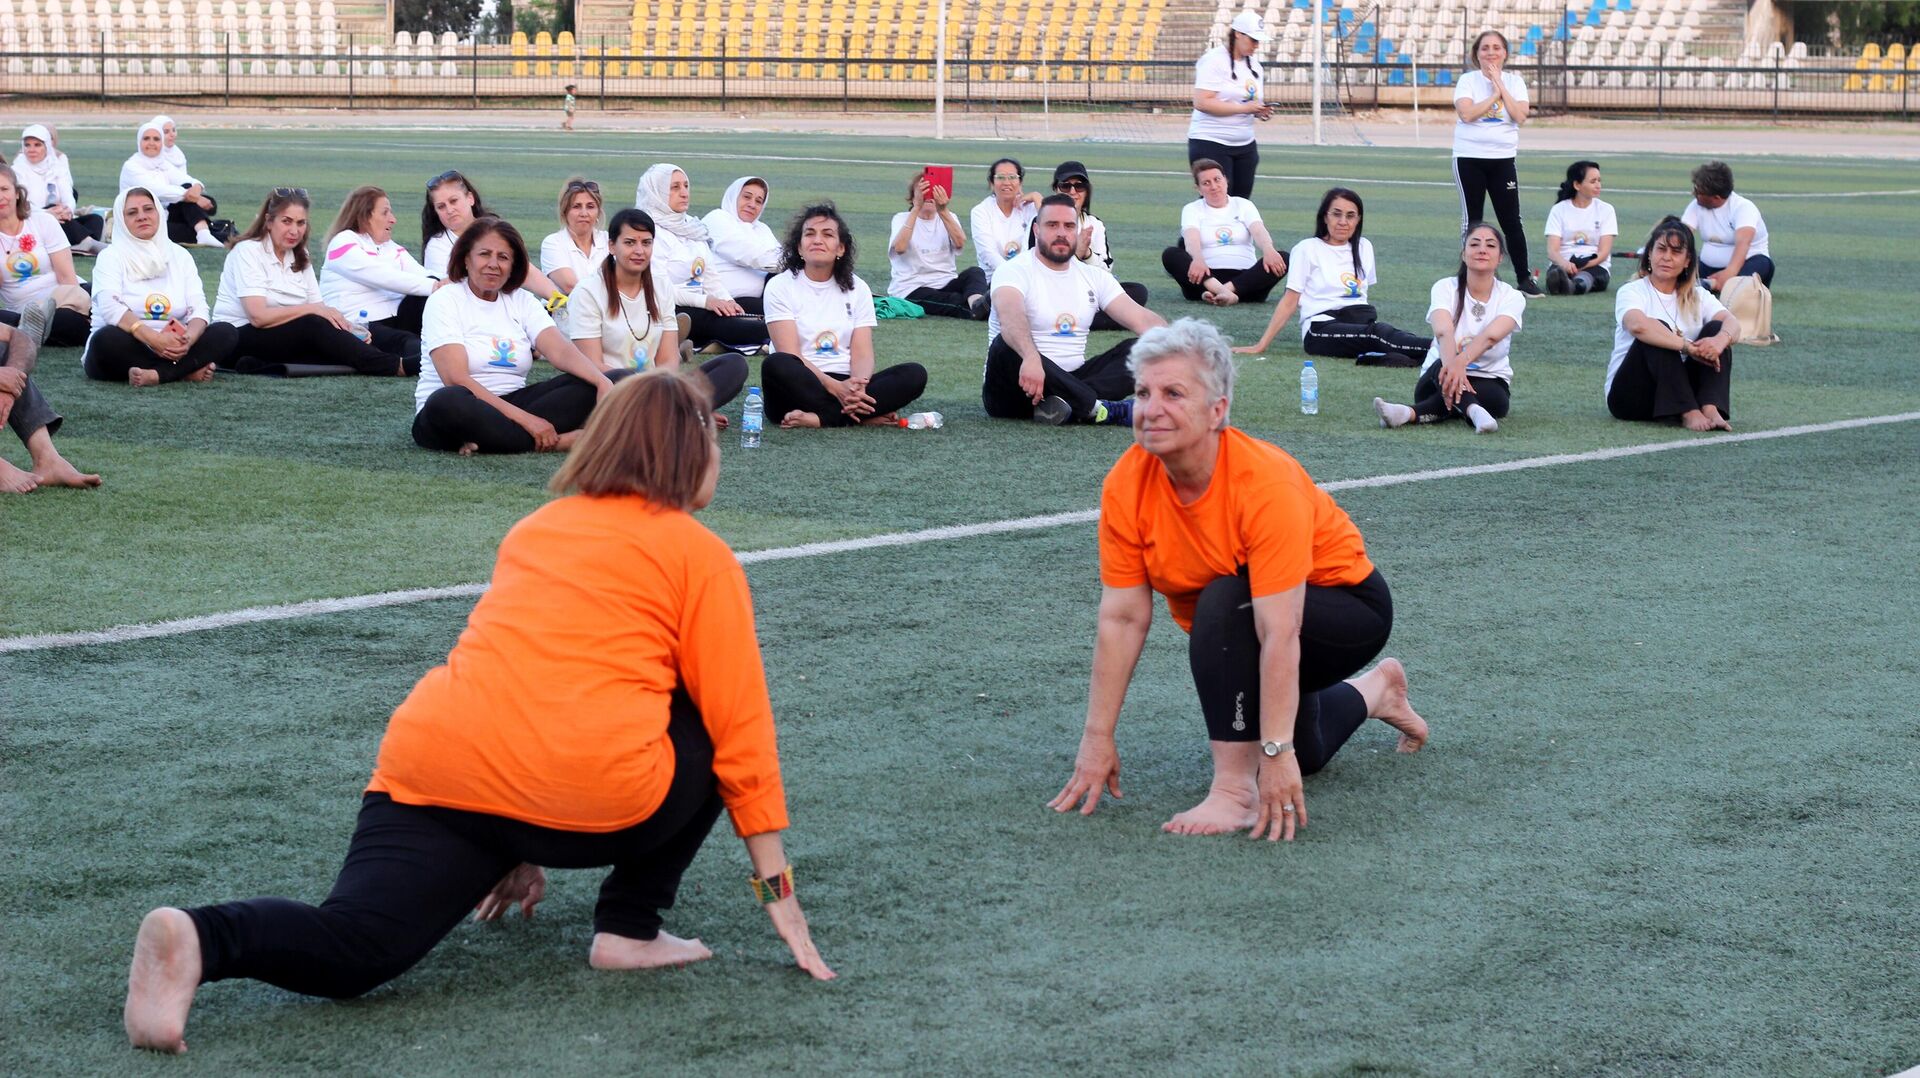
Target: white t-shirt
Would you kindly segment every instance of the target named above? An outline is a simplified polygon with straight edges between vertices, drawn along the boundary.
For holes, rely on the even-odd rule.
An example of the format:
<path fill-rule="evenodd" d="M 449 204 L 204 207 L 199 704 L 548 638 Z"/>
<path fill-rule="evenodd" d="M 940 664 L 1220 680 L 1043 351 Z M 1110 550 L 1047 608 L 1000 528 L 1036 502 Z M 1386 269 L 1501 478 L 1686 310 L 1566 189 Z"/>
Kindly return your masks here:
<path fill-rule="evenodd" d="M 1205 52 L 1196 63 L 1194 89 L 1214 92 L 1222 101 L 1238 103 L 1261 100 L 1263 83 L 1260 69 L 1249 59 L 1234 64 L 1225 45 L 1217 45 Z M 1253 142 L 1256 118 L 1252 113 L 1216 117 L 1195 108 L 1191 115 L 1187 137 L 1230 146 L 1242 146 Z"/>
<path fill-rule="evenodd" d="M 1092 234 L 1089 243 L 1089 253 L 1086 260 L 1111 271 L 1114 260 L 1107 244 L 1106 228 L 1103 221 L 1091 213 L 1082 213 L 1080 220 L 1080 225 L 1083 232 Z"/>
<path fill-rule="evenodd" d="M 992 277 L 992 292 L 1009 287 L 1021 293 L 1028 322 L 1037 350 L 1064 370 L 1073 372 L 1085 362 L 1089 328 L 1095 315 L 1124 294 L 1119 282 L 1104 268 L 1074 258 L 1058 270 L 1031 249 L 1004 263 Z M 989 343 L 1002 332 L 997 306 L 989 317 L 988 336 Z"/>
<path fill-rule="evenodd" d="M 200 275 L 190 254 L 178 246 L 169 247 L 166 270 L 154 277 L 133 277 L 126 266 L 124 248 L 110 244 L 95 260 L 92 296 L 91 329 L 96 332 L 107 326 L 117 325 L 122 314 L 131 311 L 140 319 L 158 328 L 172 319 L 185 324 L 197 319 L 208 319 L 208 308 Z"/>
<path fill-rule="evenodd" d="M 1180 226 L 1183 237 L 1187 229 L 1197 230 L 1202 242 L 1204 259 L 1210 268 L 1224 270 L 1240 270 L 1251 266 L 1260 259 L 1250 231 L 1251 225 L 1262 221 L 1259 212 L 1248 199 L 1230 196 L 1225 206 L 1217 208 L 1208 205 L 1204 198 L 1192 200 L 1182 208 Z"/>
<path fill-rule="evenodd" d="M 609 248 L 608 232 L 599 229 L 594 230 L 590 253 L 583 254 L 568 231 L 562 230 L 545 236 L 541 244 L 539 256 L 539 269 L 550 277 L 557 270 L 571 270 L 576 276 L 576 286 L 588 278 L 607 255 Z"/>
<path fill-rule="evenodd" d="M 1027 249 L 1030 229 L 1037 216 L 1037 207 L 1026 201 L 1018 202 L 1011 216 L 1001 214 L 995 197 L 989 196 L 974 207 L 970 214 L 971 234 L 975 247 L 977 263 L 991 278 L 1000 265 Z"/>
<path fill-rule="evenodd" d="M 798 333 L 802 358 L 826 374 L 850 374 L 851 346 L 856 329 L 875 326 L 877 322 L 872 293 L 865 281 L 855 275 L 852 289 L 843 291 L 833 279 L 817 283 L 798 270 L 769 276 L 763 296 L 766 323 L 793 322 Z"/>
<path fill-rule="evenodd" d="M 52 255 L 70 246 L 58 221 L 43 210 L 35 210 L 25 220 L 18 235 L 0 234 L 0 307 L 17 312 L 52 293 L 57 286 Z"/>
<path fill-rule="evenodd" d="M 425 243 L 423 254 L 423 265 L 431 276 L 441 279 L 447 279 L 452 248 L 457 238 L 451 231 L 443 231 Z"/>
<path fill-rule="evenodd" d="M 1504 103 L 1496 102 L 1487 113 L 1476 121 L 1456 121 L 1453 156 L 1484 159 L 1511 159 L 1517 155 L 1519 125 L 1508 116 Z M 1494 96 L 1494 85 L 1481 71 L 1464 72 L 1457 81 L 1454 98 L 1456 104 L 1460 101 L 1479 102 Z M 1523 102 L 1530 101 L 1526 85 L 1519 75 L 1509 71 L 1501 71 L 1501 81 L 1511 99 Z"/>
<path fill-rule="evenodd" d="M 464 346 L 470 374 L 479 385 L 499 396 L 525 387 L 534 357 L 533 345 L 541 333 L 555 326 L 539 300 L 521 288 L 490 302 L 473 294 L 467 282 L 458 282 L 436 290 L 426 303 L 422 319 L 421 371 L 416 389 L 416 413 L 423 407 L 430 395 L 444 386 L 431 354 L 435 349 L 448 345 Z"/>
<path fill-rule="evenodd" d="M 706 242 L 686 240 L 662 228 L 656 232 L 652 262 L 674 286 L 677 305 L 699 308 L 704 307 L 708 296 L 728 299 L 732 298 L 713 272 L 713 256 Z"/>
<path fill-rule="evenodd" d="M 575 341 L 598 339 L 601 347 L 601 366 L 606 369 L 647 369 L 654 364 L 664 329 L 674 325 L 673 288 L 655 263 L 649 270 L 654 297 L 662 316 L 659 322 L 649 317 L 645 296 L 628 297 L 621 294 L 621 314 L 610 314 L 604 278 L 598 268 L 581 278 L 570 297 L 568 336 Z"/>
<path fill-rule="evenodd" d="M 1513 318 L 1515 325 L 1511 332 L 1491 346 L 1467 368 L 1469 374 L 1498 378 L 1511 384 L 1512 376 L 1509 355 L 1513 335 L 1520 330 L 1526 308 L 1526 298 L 1514 288 L 1496 278 L 1489 298 L 1475 314 L 1476 302 L 1469 294 L 1455 323 L 1454 337 L 1457 346 L 1463 348 L 1480 335 L 1500 316 Z M 1456 296 L 1457 278 L 1450 276 L 1437 281 L 1431 288 L 1427 321 L 1432 325 L 1434 313 L 1443 311 L 1452 316 Z M 1442 361 L 1437 339 L 1428 351 L 1422 370 L 1430 368 Z"/>
<path fill-rule="evenodd" d="M 924 287 L 939 289 L 957 277 L 956 255 L 958 248 L 952 241 L 947 224 L 940 218 L 920 219 L 911 211 L 901 211 L 892 218 L 889 235 L 889 261 L 891 272 L 888 295 L 903 298 L 916 289 Z M 896 253 L 891 244 L 909 219 L 914 218 L 914 228 L 905 253 Z"/>
<path fill-rule="evenodd" d="M 1720 208 L 1708 210 L 1697 201 L 1690 202 L 1682 214 L 1682 222 L 1695 232 L 1701 265 L 1723 268 L 1730 263 L 1736 243 L 1736 234 L 1739 229 L 1751 227 L 1755 231 L 1746 255 L 1769 255 L 1768 230 L 1759 210 L 1753 203 L 1736 192 L 1731 194 Z"/>
<path fill-rule="evenodd" d="M 1702 327 L 1726 311 L 1719 299 L 1700 285 L 1695 284 L 1695 302 L 1691 316 L 1681 310 L 1677 296 L 1656 291 L 1650 278 L 1638 277 L 1618 290 L 1615 303 L 1616 326 L 1614 346 L 1606 374 L 1604 392 L 1609 394 L 1617 372 L 1636 338 L 1623 326 L 1626 312 L 1637 310 L 1650 317 L 1665 323 L 1690 340 L 1697 337 Z"/>
<path fill-rule="evenodd" d="M 1378 280 L 1371 241 L 1363 237 L 1359 241 L 1361 272 L 1355 273 L 1351 243 L 1333 246 L 1318 238 L 1308 238 L 1295 245 L 1289 256 L 1285 289 L 1300 293 L 1299 316 L 1303 341 L 1310 323 L 1331 317 L 1331 312 L 1347 307 L 1368 303 L 1368 288 Z"/>
<path fill-rule="evenodd" d="M 1562 200 L 1554 205 L 1547 220 L 1545 236 L 1561 238 L 1561 254 L 1570 260 L 1597 254 L 1601 237 L 1619 235 L 1615 209 L 1603 200 L 1595 199 L 1584 209 L 1575 206 L 1571 200 Z M 1597 264 L 1602 268 L 1611 268 L 1611 254 Z"/>
<path fill-rule="evenodd" d="M 251 324 L 243 300 L 249 297 L 263 297 L 271 308 L 323 303 L 311 263 L 301 271 L 294 272 L 292 251 L 275 259 L 268 239 L 239 242 L 230 250 L 223 267 L 214 304 L 213 320 L 239 326 Z"/>

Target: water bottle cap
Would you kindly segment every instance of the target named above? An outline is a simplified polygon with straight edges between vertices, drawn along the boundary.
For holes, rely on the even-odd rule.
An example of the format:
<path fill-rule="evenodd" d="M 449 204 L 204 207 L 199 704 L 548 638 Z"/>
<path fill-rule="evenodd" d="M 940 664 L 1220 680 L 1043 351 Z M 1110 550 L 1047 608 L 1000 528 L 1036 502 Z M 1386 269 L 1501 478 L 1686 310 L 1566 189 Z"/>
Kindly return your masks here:
<path fill-rule="evenodd" d="M 748 387 L 748 395 L 751 397 L 758 397 L 762 395 L 761 387 L 756 386 Z"/>
<path fill-rule="evenodd" d="M 1313 368 L 1314 364 L 1312 359 L 1308 359 L 1304 361 L 1304 366 L 1308 368 Z"/>

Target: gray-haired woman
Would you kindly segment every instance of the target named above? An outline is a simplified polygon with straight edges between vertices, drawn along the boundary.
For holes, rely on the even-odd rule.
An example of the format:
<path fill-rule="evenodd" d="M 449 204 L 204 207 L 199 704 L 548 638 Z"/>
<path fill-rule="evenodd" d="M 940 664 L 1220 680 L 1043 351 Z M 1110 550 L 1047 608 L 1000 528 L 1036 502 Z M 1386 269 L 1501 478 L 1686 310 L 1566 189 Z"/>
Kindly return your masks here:
<path fill-rule="evenodd" d="M 1215 772 L 1206 798 L 1162 825 L 1171 834 L 1223 834 L 1252 828 L 1253 838 L 1289 839 L 1307 823 L 1301 776 L 1320 770 L 1367 718 L 1379 718 L 1401 732 L 1399 751 L 1416 752 L 1428 737 L 1427 725 L 1408 703 L 1404 668 L 1393 658 L 1354 678 L 1384 647 L 1392 624 L 1392 597 L 1352 521 L 1287 452 L 1228 426 L 1234 371 L 1228 341 L 1208 323 L 1183 319 L 1143 334 L 1129 357 L 1135 380 L 1134 445 L 1123 454 L 1104 481 L 1100 523 L 1101 600 L 1085 729 L 1072 777 L 1049 807 L 1092 813 L 1104 789 L 1119 797 L 1119 763 L 1113 732 L 1153 614 L 1153 591 L 1166 596 L 1174 620 L 1191 634 L 1190 661 L 1212 749 Z"/>

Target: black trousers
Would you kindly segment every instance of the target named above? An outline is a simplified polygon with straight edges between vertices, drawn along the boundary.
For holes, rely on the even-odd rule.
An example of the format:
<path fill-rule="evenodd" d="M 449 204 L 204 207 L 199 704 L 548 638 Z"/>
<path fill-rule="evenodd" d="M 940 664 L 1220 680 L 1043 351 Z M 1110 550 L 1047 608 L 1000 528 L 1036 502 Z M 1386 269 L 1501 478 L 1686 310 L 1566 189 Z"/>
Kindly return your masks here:
<path fill-rule="evenodd" d="M 800 358 L 788 353 L 775 353 L 762 360 L 761 375 L 766 393 L 766 414 L 770 422 L 778 423 L 792 410 L 814 413 L 825 427 L 851 426 L 856 422 L 843 413 L 838 399 L 824 387 Z M 867 387 L 867 394 L 873 398 L 876 416 L 898 411 L 924 394 L 928 375 L 922 364 L 909 362 L 875 371 Z M 828 374 L 842 382 L 851 376 L 843 374 Z"/>
<path fill-rule="evenodd" d="M 1393 617 L 1391 594 L 1377 570 L 1365 580 L 1346 587 L 1307 586 L 1300 638 L 1300 697 L 1293 740 L 1303 775 L 1322 769 L 1368 715 L 1364 698 L 1358 690 L 1344 683 L 1381 652 L 1390 634 Z M 1259 740 L 1260 650 L 1248 575 L 1244 569 L 1239 575 L 1216 579 L 1203 590 L 1197 604 L 1190 639 L 1190 664 L 1211 741 L 1242 742 Z"/>
<path fill-rule="evenodd" d="M 264 363 L 302 363 L 351 367 L 356 373 L 370 375 L 419 374 L 420 355 L 417 349 L 409 354 L 390 353 L 373 344 L 363 342 L 352 333 L 338 328 L 321 316 L 309 314 L 267 329 L 246 325 L 238 327 L 234 359 L 235 368 L 245 370 L 249 358 Z"/>
<path fill-rule="evenodd" d="M 1329 312 L 1330 318 L 1309 323 L 1302 347 L 1308 355 L 1336 358 L 1358 358 L 1365 355 L 1394 352 L 1417 358 L 1423 356 L 1431 346 L 1432 338 L 1411 333 L 1377 320 L 1377 312 L 1372 306 L 1361 304 Z"/>
<path fill-rule="evenodd" d="M 1134 382 L 1126 363 L 1137 338 L 1128 338 L 1105 352 L 1091 357 L 1071 373 L 1043 356 L 1042 361 L 1045 382 L 1044 395 L 1061 397 L 1068 402 L 1077 421 L 1090 421 L 1098 401 L 1123 399 L 1132 395 Z M 1020 354 L 997 335 L 989 345 L 981 395 L 985 412 L 992 418 L 1032 419 L 1034 402 L 1019 385 Z"/>
<path fill-rule="evenodd" d="M 534 452 L 536 445 L 531 434 L 490 404 L 482 400 L 464 386 L 444 386 L 432 393 L 414 419 L 411 435 L 421 448 L 454 452 L 467 443 L 474 443 L 482 454 L 509 454 Z M 598 400 L 595 386 L 573 375 L 564 373 L 501 395 L 501 399 L 550 423 L 559 434 L 582 429 Z M 632 371 L 608 372 L 608 379 L 618 380 Z"/>
<path fill-rule="evenodd" d="M 48 347 L 75 347 L 85 344 L 91 332 L 91 321 L 89 316 L 68 308 L 56 308 L 48 338 L 44 344 Z M 20 313 L 15 311 L 0 311 L 0 323 L 17 328 L 20 321 Z"/>
<path fill-rule="evenodd" d="M 217 201 L 209 197 L 209 201 L 214 203 L 214 207 L 204 210 L 195 203 L 183 199 L 167 207 L 167 229 L 169 238 L 178 244 L 192 244 L 197 242 L 197 232 L 200 227 L 209 223 L 217 208 Z"/>
<path fill-rule="evenodd" d="M 1495 419 L 1505 419 L 1510 409 L 1510 388 L 1507 382 L 1497 377 L 1483 377 L 1470 373 L 1467 377 L 1469 386 L 1452 409 L 1445 404 L 1439 380 L 1440 364 L 1436 363 L 1422 372 L 1415 386 L 1413 408 L 1419 422 L 1425 423 L 1443 420 L 1451 416 L 1466 418 L 1466 408 L 1477 403 Z"/>
<path fill-rule="evenodd" d="M 1770 288 L 1775 271 L 1775 265 L 1769 256 L 1764 255 L 1749 255 L 1743 262 L 1740 276 L 1757 276 L 1762 283 Z M 1699 277 L 1703 279 L 1719 272 L 1726 267 L 1710 267 L 1702 264 L 1699 271 Z"/>
<path fill-rule="evenodd" d="M 318 907 L 283 898 L 260 898 L 186 910 L 199 932 L 204 982 L 247 977 L 308 995 L 343 998 L 359 996 L 409 970 L 460 923 L 508 872 L 523 863 L 565 869 L 613 866 L 602 885 L 594 916 L 594 930 L 643 941 L 658 937 L 663 909 L 671 908 L 683 875 L 723 808 L 712 769 L 713 747 L 691 699 L 676 691 L 667 732 L 675 751 L 675 772 L 663 803 L 646 821 L 616 832 L 594 833 L 560 831 L 488 814 L 396 803 L 384 793 L 366 793 L 346 858 L 330 894 Z"/>
<path fill-rule="evenodd" d="M 712 407 L 716 409 L 723 407 L 738 395 L 744 387 L 749 375 L 747 358 L 739 353 L 729 352 L 702 363 L 700 369 L 712 388 Z"/>
<path fill-rule="evenodd" d="M 1272 273 L 1260 262 L 1256 261 L 1253 265 L 1237 270 L 1212 270 L 1211 276 L 1224 284 L 1232 285 L 1240 300 L 1246 302 L 1263 302 L 1282 278 Z M 1187 277 L 1193 258 L 1182 243 L 1163 248 L 1162 265 L 1174 280 L 1185 298 L 1192 302 L 1202 302 L 1205 284 L 1194 284 Z"/>
<path fill-rule="evenodd" d="M 1530 272 L 1527 240 L 1520 207 L 1520 198 L 1515 159 L 1497 159 L 1454 157 L 1453 170 L 1462 201 L 1462 235 L 1470 223 L 1481 220 L 1485 202 L 1490 198 L 1517 277 L 1524 279 Z"/>
<path fill-rule="evenodd" d="M 63 422 L 63 417 L 53 410 L 30 376 L 21 393 L 16 397 L 8 414 L 8 424 L 24 445 L 37 432 L 44 428 L 50 436 L 55 433 Z M 4 358 L 4 346 L 0 346 L 0 358 Z"/>
<path fill-rule="evenodd" d="M 1617 419 L 1634 421 L 1667 420 L 1708 405 L 1715 406 L 1724 418 L 1731 419 L 1730 398 L 1732 347 L 1721 353 L 1718 371 L 1696 361 L 1686 360 L 1675 350 L 1653 347 L 1635 339 L 1622 361 L 1606 398 L 1609 411 Z M 1722 328 L 1718 320 L 1705 324 L 1695 340 L 1717 335 Z"/>
<path fill-rule="evenodd" d="M 69 244 L 77 244 L 85 240 L 100 240 L 104 232 L 104 218 L 98 214 L 77 214 L 68 220 L 60 223 Z"/>
<path fill-rule="evenodd" d="M 426 296 L 407 296 L 402 298 L 395 314 L 387 318 L 368 323 L 373 346 L 383 352 L 407 358 L 412 372 L 416 374 L 423 360 L 420 336 Z M 351 319 L 357 312 L 342 311 Z"/>
<path fill-rule="evenodd" d="M 205 367 L 226 363 L 233 352 L 237 339 L 236 328 L 230 324 L 217 322 L 209 324 L 183 358 L 177 362 L 164 359 L 149 349 L 131 334 L 115 326 L 106 326 L 95 332 L 89 340 L 83 358 L 83 370 L 88 377 L 107 381 L 126 382 L 130 369 L 141 368 L 156 370 L 161 384 L 178 381 Z"/>
<path fill-rule="evenodd" d="M 1250 198 L 1254 187 L 1259 159 L 1257 140 L 1242 146 L 1230 146 L 1206 140 L 1188 138 L 1189 163 L 1208 157 L 1223 166 L 1229 185 L 1229 196 Z"/>
<path fill-rule="evenodd" d="M 912 290 L 905 298 L 922 306 L 928 315 L 968 319 L 985 319 L 988 313 L 984 303 L 977 316 L 968 301 L 975 295 L 986 297 L 989 291 L 988 279 L 984 271 L 976 265 L 961 271 L 954 279 L 938 287 L 925 286 Z"/>
<path fill-rule="evenodd" d="M 688 337 L 695 349 L 702 348 L 715 342 L 731 347 L 751 347 L 765 344 L 768 340 L 764 319 L 758 314 L 752 313 L 735 316 L 721 316 L 703 307 L 678 306 L 675 313 L 687 315 L 692 323 Z M 748 301 L 740 300 L 741 304 L 744 310 L 748 305 Z M 756 305 L 762 301 L 753 300 Z"/>
<path fill-rule="evenodd" d="M 1594 255 L 1581 259 L 1569 259 L 1579 272 L 1569 277 L 1556 263 L 1549 266 L 1545 276 L 1545 291 L 1554 295 L 1597 293 L 1605 292 L 1610 284 L 1610 270 L 1598 264 L 1598 256 Z"/>

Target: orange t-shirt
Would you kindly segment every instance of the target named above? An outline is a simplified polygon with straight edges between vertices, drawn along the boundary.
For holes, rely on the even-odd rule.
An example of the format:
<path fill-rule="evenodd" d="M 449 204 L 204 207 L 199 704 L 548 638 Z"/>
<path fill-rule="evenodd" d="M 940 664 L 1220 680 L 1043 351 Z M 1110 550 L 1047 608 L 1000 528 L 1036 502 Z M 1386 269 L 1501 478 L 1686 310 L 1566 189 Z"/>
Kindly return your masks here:
<path fill-rule="evenodd" d="M 774 728 L 744 571 L 725 543 L 686 512 L 658 507 L 639 496 L 575 496 L 554 500 L 514 525 L 500 545 L 493 577 L 445 664 L 428 671 L 390 719 L 368 790 L 386 792 L 397 802 L 487 813 L 559 830 L 609 833 L 644 821 L 661 805 L 674 772 L 675 754 L 666 733 L 673 690 L 685 687 L 711 736 L 720 793 L 740 836 L 780 830 L 788 825 Z"/>
<path fill-rule="evenodd" d="M 1253 597 L 1283 593 L 1305 582 L 1319 587 L 1358 584 L 1374 571 L 1358 529 L 1331 497 L 1315 485 L 1302 466 L 1285 451 L 1230 427 L 1220 434 L 1220 447 L 1209 489 L 1192 504 L 1181 505 L 1162 462 L 1138 445 L 1129 448 L 1110 471 L 1103 484 L 1099 537 L 1102 583 L 1119 589 L 1146 584 L 1166 596 L 1175 621 L 1190 633 L 1199 594 L 1211 581 L 1248 567 Z"/>

